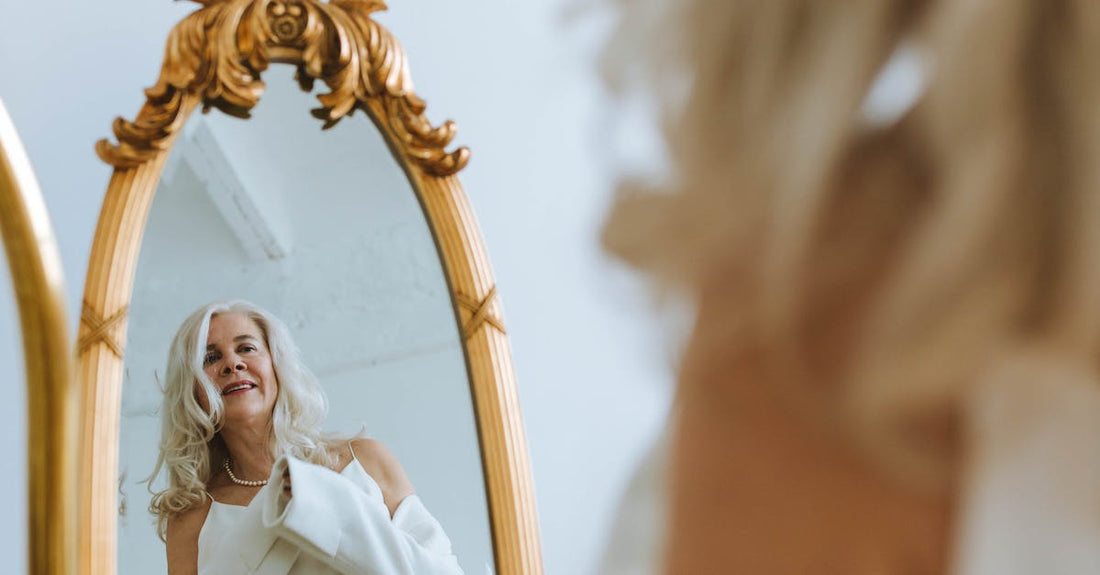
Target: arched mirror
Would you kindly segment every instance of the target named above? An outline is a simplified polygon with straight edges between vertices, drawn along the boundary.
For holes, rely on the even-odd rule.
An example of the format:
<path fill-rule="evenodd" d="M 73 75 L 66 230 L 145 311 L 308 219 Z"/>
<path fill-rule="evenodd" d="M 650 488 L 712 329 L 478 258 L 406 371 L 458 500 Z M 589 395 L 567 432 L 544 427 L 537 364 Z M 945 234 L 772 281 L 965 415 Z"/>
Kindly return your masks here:
<path fill-rule="evenodd" d="M 78 346 L 78 370 L 87 390 L 84 486 L 87 504 L 82 515 L 81 567 L 91 574 L 165 573 L 167 558 L 148 504 L 168 483 L 165 472 L 147 482 L 156 464 L 165 410 L 166 367 L 172 337 L 188 315 L 210 301 L 246 299 L 282 319 L 327 397 L 326 438 L 368 437 L 385 446 L 406 473 L 419 500 L 444 531 L 463 573 L 541 574 L 530 474 L 500 303 L 477 227 L 457 176 L 469 157 L 467 149 L 451 147 L 455 125 L 432 126 L 424 116 L 425 104 L 413 91 L 402 47 L 372 16 L 385 6 L 378 1 L 230 0 L 209 2 L 178 24 L 169 37 L 162 74 L 135 121 L 116 121 L 117 145 L 101 141 L 96 151 L 115 168 L 100 217 L 89 266 Z M 398 524 L 404 502 L 391 515 Z"/>
<path fill-rule="evenodd" d="M 64 301 L 64 286 L 59 255 L 44 203 L 28 159 L 4 105 L 0 101 L 0 231 L 11 279 L 11 290 L 0 288 L 0 297 L 13 291 L 22 338 L 23 375 L 26 382 L 27 408 L 27 565 L 29 573 L 60 575 L 73 573 L 76 564 L 77 492 L 78 450 L 75 434 L 80 424 L 79 400 L 80 394 L 71 370 L 72 364 Z"/>

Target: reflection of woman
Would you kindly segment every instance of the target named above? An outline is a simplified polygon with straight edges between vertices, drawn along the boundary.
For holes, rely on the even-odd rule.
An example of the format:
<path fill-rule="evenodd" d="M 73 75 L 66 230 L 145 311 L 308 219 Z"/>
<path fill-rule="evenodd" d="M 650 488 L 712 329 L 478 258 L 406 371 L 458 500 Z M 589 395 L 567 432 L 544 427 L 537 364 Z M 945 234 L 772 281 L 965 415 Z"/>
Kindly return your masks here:
<path fill-rule="evenodd" d="M 286 327 L 271 314 L 245 301 L 209 304 L 185 319 L 171 346 L 166 376 L 161 449 L 154 476 L 166 468 L 170 487 L 154 495 L 150 510 L 159 517 L 158 532 L 166 542 L 170 575 L 206 574 L 231 575 L 236 573 L 321 574 L 330 573 L 461 574 L 446 534 L 417 497 L 400 463 L 377 441 L 360 438 L 337 441 L 326 438 L 319 429 L 327 406 L 321 387 L 302 364 Z"/>

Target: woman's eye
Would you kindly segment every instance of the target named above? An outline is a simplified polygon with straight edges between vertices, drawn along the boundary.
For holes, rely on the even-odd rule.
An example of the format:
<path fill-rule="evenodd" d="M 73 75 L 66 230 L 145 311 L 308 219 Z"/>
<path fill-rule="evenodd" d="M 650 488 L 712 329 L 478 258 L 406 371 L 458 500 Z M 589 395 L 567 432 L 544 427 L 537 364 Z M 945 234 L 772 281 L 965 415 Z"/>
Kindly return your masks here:
<path fill-rule="evenodd" d="M 216 355 L 212 354 L 211 354 L 204 357 L 203 364 L 204 366 L 208 366 L 212 364 L 216 359 Z"/>
<path fill-rule="evenodd" d="M 255 346 L 249 345 L 245 345 L 239 349 L 243 352 L 251 352 L 256 350 Z"/>

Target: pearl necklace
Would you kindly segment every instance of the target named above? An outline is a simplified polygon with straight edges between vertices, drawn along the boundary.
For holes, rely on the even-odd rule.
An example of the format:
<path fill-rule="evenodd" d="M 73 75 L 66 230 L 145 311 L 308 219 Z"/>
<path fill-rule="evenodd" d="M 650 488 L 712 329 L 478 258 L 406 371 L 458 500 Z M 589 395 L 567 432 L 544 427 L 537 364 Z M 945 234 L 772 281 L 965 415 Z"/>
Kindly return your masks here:
<path fill-rule="evenodd" d="M 231 481 L 240 485 L 253 487 L 266 485 L 269 481 L 267 479 L 263 480 L 241 480 L 234 475 L 231 469 L 231 459 L 227 456 L 223 463 L 223 467 Z"/>

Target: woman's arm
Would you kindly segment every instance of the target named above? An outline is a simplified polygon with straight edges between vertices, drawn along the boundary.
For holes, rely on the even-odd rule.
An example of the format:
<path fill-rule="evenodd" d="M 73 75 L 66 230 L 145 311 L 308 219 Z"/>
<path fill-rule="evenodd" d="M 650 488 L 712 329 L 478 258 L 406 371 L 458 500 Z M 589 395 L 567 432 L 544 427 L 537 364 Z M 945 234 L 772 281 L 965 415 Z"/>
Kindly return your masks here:
<path fill-rule="evenodd" d="M 198 540 L 201 529 L 210 508 L 210 502 L 204 502 L 168 520 L 166 532 L 166 546 L 168 569 L 168 575 L 197 575 Z"/>

